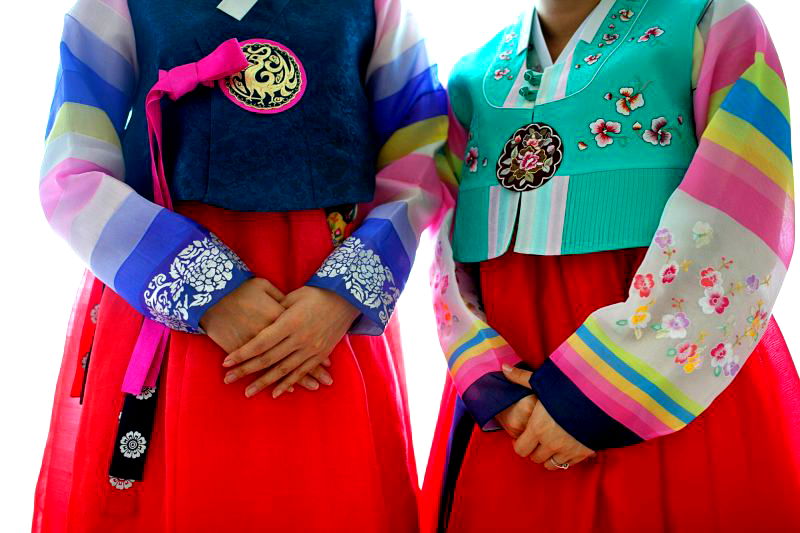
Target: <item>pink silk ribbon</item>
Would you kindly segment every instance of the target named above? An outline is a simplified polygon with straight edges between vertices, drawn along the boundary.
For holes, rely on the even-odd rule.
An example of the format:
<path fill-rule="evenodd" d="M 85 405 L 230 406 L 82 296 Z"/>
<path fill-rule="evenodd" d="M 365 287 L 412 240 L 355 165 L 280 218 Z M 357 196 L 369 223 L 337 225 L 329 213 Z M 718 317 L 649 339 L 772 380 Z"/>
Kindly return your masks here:
<path fill-rule="evenodd" d="M 202 85 L 212 87 L 220 80 L 227 78 L 247 68 L 249 63 L 237 39 L 231 39 L 224 42 L 213 52 L 198 62 L 182 65 L 166 71 L 160 70 L 158 80 L 149 92 L 145 101 L 145 107 L 150 145 L 154 202 L 172 211 L 173 206 L 165 175 L 162 153 L 163 137 L 161 101 L 165 95 L 175 101 Z M 124 378 L 122 390 L 127 393 L 139 395 L 144 387 L 154 387 L 161 367 L 170 333 L 170 329 L 163 325 L 145 317 Z"/>

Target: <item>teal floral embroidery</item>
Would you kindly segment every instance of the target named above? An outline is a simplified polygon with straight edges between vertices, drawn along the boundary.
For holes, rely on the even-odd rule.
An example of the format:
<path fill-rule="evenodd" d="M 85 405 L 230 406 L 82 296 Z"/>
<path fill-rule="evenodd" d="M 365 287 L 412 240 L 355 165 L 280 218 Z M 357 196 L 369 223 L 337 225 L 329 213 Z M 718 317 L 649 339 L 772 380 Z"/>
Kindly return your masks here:
<path fill-rule="evenodd" d="M 657 26 L 648 29 L 638 40 L 639 43 L 647 42 L 655 39 L 663 35 L 666 32 L 661 28 Z"/>
<path fill-rule="evenodd" d="M 635 110 L 645 106 L 645 101 L 643 91 L 637 91 L 631 87 L 624 87 L 619 89 L 619 94 L 622 96 L 616 102 L 616 108 L 617 112 L 625 116 L 629 116 Z"/>
<path fill-rule="evenodd" d="M 588 56 L 584 58 L 584 62 L 589 65 L 593 65 L 594 64 L 601 58 L 602 54 L 598 53 L 599 54 L 593 54 Z"/>
<path fill-rule="evenodd" d="M 499 81 L 505 77 L 511 72 L 510 69 L 506 68 L 501 68 L 503 69 L 497 69 L 494 74 L 494 78 Z"/>
<path fill-rule="evenodd" d="M 470 147 L 466 155 L 465 160 L 465 165 L 469 171 L 473 173 L 477 172 L 478 163 L 479 157 L 479 149 L 476 147 Z"/>
<path fill-rule="evenodd" d="M 671 145 L 672 134 L 666 127 L 668 123 L 665 117 L 663 117 L 654 118 L 651 123 L 651 128 L 645 131 L 642 136 L 644 141 L 654 145 L 663 147 Z"/>
<path fill-rule="evenodd" d="M 609 121 L 602 119 L 598 119 L 589 125 L 592 134 L 595 134 L 595 140 L 599 148 L 604 148 L 614 143 L 614 139 L 611 135 L 618 135 L 621 131 L 621 125 L 619 122 Z"/>

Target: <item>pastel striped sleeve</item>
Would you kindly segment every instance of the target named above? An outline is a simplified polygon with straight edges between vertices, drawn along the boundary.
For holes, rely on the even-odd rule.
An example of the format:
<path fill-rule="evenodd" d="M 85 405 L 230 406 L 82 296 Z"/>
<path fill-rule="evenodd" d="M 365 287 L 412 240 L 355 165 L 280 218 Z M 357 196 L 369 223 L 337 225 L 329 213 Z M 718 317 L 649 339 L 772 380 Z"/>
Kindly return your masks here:
<path fill-rule="evenodd" d="M 482 307 L 477 285 L 474 280 L 477 275 L 476 265 L 455 263 L 451 243 L 454 209 L 449 208 L 437 237 L 434 263 L 431 273 L 431 285 L 439 339 L 446 358 L 451 379 L 467 409 L 481 428 L 487 431 L 501 429 L 495 420 L 496 415 L 532 393 L 529 389 L 510 382 L 503 375 L 501 365 L 524 366 L 521 360 L 499 333 L 488 325 Z M 471 100 L 459 75 L 460 70 L 457 65 L 448 84 L 450 103 L 448 141 L 437 155 L 437 167 L 444 182 L 455 197 L 461 179 L 469 134 L 467 130 L 471 121 Z"/>
<path fill-rule="evenodd" d="M 425 44 L 412 18 L 399 0 L 375 0 L 377 25 L 374 51 L 367 69 L 366 90 L 371 100 L 372 126 L 381 146 L 379 155 L 375 197 L 372 203 L 362 207 L 368 214 L 362 225 L 332 253 L 308 284 L 337 292 L 363 313 L 354 326 L 352 333 L 374 335 L 382 334 L 410 274 L 421 235 L 427 228 L 438 225 L 449 196 L 446 188 L 437 175 L 434 155 L 445 140 L 447 124 L 447 102 L 445 92 L 438 80 L 436 67 L 429 63 Z"/>
<path fill-rule="evenodd" d="M 695 90 L 695 110 L 699 147 L 682 182 L 667 204 L 657 233 L 635 277 L 627 301 L 596 311 L 549 359 L 532 379 L 533 388 L 554 419 L 581 442 L 593 449 L 624 446 L 675 432 L 690 423 L 731 383 L 756 347 L 769 323 L 771 312 L 788 267 L 794 244 L 794 194 L 787 90 L 778 57 L 761 18 L 752 6 L 740 0 L 715 0 L 700 26 L 709 28 Z"/>
<path fill-rule="evenodd" d="M 145 199 L 124 183 L 125 166 L 120 142 L 130 110 L 138 76 L 134 34 L 127 3 L 123 0 L 79 0 L 66 17 L 60 51 L 61 61 L 46 136 L 46 147 L 39 188 L 41 201 L 46 218 L 55 231 L 65 239 L 96 276 L 144 315 L 178 330 L 198 332 L 200 318 L 205 310 L 251 276 L 245 265 L 213 235 L 193 221 L 156 205 Z"/>

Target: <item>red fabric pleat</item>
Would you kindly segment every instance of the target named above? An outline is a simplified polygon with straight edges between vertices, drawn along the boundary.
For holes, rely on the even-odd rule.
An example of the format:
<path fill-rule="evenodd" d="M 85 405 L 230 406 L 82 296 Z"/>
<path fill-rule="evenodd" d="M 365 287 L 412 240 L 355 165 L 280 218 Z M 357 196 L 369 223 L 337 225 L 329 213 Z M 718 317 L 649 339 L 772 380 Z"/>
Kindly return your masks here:
<path fill-rule="evenodd" d="M 243 394 L 248 381 L 224 386 L 223 352 L 206 337 L 172 332 L 160 383 L 156 422 L 149 448 L 144 480 L 123 491 L 110 485 L 108 471 L 123 396 L 119 389 L 143 318 L 110 289 L 102 298 L 83 405 L 68 396 L 67 375 L 60 377 L 49 441 L 38 486 L 33 530 L 44 532 L 150 532 L 361 531 L 415 531 L 417 527 L 416 495 L 417 487 L 402 366 L 395 324 L 381 337 L 347 336 L 332 353 L 334 385 L 313 393 L 299 389 L 274 401 L 268 393 L 247 400 Z M 237 213 L 198 204 L 183 204 L 177 210 L 205 225 L 236 251 L 258 276 L 267 278 L 286 293 L 303 285 L 332 250 L 330 234 L 323 211 L 280 213 Z M 63 362 L 72 371 L 74 361 Z"/>
<path fill-rule="evenodd" d="M 598 457 L 565 471 L 551 472 L 514 454 L 510 438 L 504 432 L 486 433 L 474 430 L 456 486 L 450 522 L 450 531 L 634 532 L 765 531 L 800 531 L 800 465 L 800 384 L 789 351 L 774 320 L 738 377 L 704 413 L 683 430 L 671 435 L 630 447 L 599 452 Z M 481 265 L 482 290 L 489 322 L 513 346 L 524 360 L 536 367 L 596 309 L 625 299 L 631 279 L 644 254 L 644 250 L 627 250 L 575 256 L 541 257 L 511 253 Z M 424 499 L 439 498 L 435 491 L 425 487 Z"/>

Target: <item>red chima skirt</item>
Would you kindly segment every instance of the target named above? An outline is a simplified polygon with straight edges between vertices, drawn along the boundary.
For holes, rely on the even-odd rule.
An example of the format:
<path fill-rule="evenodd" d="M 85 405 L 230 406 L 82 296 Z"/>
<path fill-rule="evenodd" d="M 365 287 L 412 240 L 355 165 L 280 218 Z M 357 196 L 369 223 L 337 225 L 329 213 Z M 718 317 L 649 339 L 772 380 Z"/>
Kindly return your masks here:
<path fill-rule="evenodd" d="M 463 418 L 453 386 L 448 383 L 421 500 L 424 532 L 447 528 L 451 532 L 517 531 L 558 532 L 735 532 L 800 531 L 800 381 L 780 331 L 773 320 L 741 373 L 704 413 L 680 432 L 629 447 L 602 451 L 595 457 L 565 471 L 550 471 L 514 453 L 509 436 L 503 432 L 484 433 Z M 625 300 L 631 280 L 646 251 L 637 249 L 572 256 L 541 257 L 512 253 L 481 264 L 482 294 L 489 322 L 515 349 L 535 369 L 596 309 Z"/>
<path fill-rule="evenodd" d="M 334 385 L 312 393 L 298 388 L 274 401 L 267 392 L 248 400 L 243 393 L 248 381 L 224 386 L 223 351 L 205 336 L 172 332 L 160 380 L 155 425 L 148 451 L 143 482 L 132 482 L 108 476 L 123 396 L 121 385 L 143 318 L 111 290 L 102 293 L 86 380 L 76 379 L 79 350 L 68 350 L 58 382 L 50 432 L 37 488 L 33 532 L 213 532 L 312 531 L 405 532 L 417 530 L 417 483 L 410 433 L 406 393 L 396 325 L 392 323 L 383 337 L 346 336 L 331 355 Z M 281 213 L 238 213 L 198 204 L 183 204 L 176 210 L 206 226 L 238 253 L 254 272 L 287 292 L 304 285 L 332 250 L 331 234 L 323 210 Z M 74 392 L 83 388 L 83 405 Z"/>

